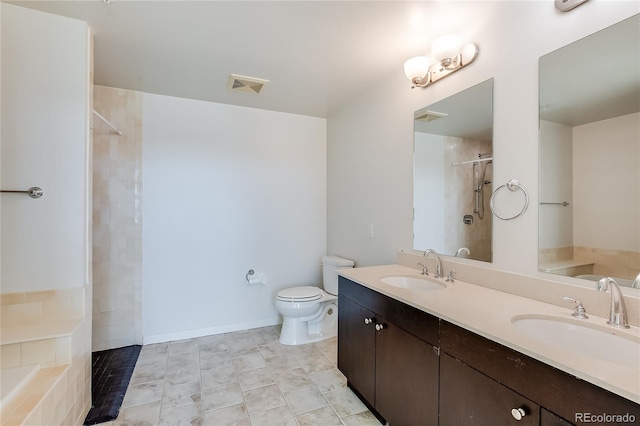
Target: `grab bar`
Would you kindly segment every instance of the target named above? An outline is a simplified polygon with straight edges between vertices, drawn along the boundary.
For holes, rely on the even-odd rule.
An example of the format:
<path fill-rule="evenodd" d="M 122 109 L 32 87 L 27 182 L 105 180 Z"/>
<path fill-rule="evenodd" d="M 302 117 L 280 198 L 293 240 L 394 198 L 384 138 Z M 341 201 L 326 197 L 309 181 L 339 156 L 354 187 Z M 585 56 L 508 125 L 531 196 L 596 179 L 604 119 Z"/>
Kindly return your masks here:
<path fill-rule="evenodd" d="M 32 198 L 36 199 L 42 197 L 43 193 L 42 189 L 38 187 L 32 187 L 27 190 L 0 190 L 0 192 L 7 193 L 23 193 L 27 194 Z"/>
<path fill-rule="evenodd" d="M 539 202 L 539 205 L 559 205 L 566 206 L 570 205 L 570 203 L 566 201 L 562 201 L 564 202 Z"/>

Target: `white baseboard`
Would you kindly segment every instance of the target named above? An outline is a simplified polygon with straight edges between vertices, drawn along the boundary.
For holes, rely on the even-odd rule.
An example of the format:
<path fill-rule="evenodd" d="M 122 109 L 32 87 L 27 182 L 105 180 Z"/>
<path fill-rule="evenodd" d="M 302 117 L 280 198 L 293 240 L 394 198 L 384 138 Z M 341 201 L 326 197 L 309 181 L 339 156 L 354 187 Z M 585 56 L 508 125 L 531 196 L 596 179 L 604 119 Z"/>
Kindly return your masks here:
<path fill-rule="evenodd" d="M 143 336 L 143 345 L 166 342 L 200 337 L 237 331 L 276 325 L 281 323 L 281 319 L 278 315 L 277 317 L 254 321 L 241 323 L 228 324 L 220 326 L 166 333 L 146 336 Z"/>

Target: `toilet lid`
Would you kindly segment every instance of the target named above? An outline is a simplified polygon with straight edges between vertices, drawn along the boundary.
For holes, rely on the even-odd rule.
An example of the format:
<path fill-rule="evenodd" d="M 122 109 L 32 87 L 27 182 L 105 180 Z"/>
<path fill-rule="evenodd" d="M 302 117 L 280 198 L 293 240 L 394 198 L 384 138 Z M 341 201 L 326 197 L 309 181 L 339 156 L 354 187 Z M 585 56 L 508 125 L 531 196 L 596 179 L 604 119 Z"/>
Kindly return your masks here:
<path fill-rule="evenodd" d="M 322 292 L 320 288 L 311 286 L 300 286 L 296 287 L 284 289 L 278 292 L 276 296 L 277 300 L 286 301 L 292 301 L 305 302 L 319 300 L 322 296 Z"/>

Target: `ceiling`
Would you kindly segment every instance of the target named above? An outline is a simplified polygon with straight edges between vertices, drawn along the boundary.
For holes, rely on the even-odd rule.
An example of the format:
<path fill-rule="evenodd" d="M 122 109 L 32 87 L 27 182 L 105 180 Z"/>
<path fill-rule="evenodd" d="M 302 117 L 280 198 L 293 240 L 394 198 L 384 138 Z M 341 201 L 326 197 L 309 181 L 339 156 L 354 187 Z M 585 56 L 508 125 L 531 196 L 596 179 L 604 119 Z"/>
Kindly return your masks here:
<path fill-rule="evenodd" d="M 540 59 L 540 118 L 572 127 L 638 112 L 640 111 L 640 14 L 627 19 L 546 55 Z"/>
<path fill-rule="evenodd" d="M 483 141 L 493 141 L 493 80 L 490 79 L 439 101 L 420 110 L 415 113 L 414 131 L 417 132 L 468 139 L 473 139 Z M 438 117 L 431 121 L 426 121 L 416 118 L 427 114 L 433 116 Z"/>
<path fill-rule="evenodd" d="M 465 36 L 465 31 L 476 26 L 480 16 L 490 14 L 494 2 L 434 1 L 411 2 L 391 1 L 141 1 L 113 0 L 107 5 L 101 0 L 79 1 L 29 1 L 8 2 L 10 3 L 86 21 L 94 33 L 94 84 L 144 92 L 321 117 L 326 117 L 342 105 L 371 86 L 394 74 L 403 75 L 403 62 L 410 57 L 427 53 L 431 42 L 438 36 L 453 32 Z M 230 73 L 271 80 L 259 95 L 235 92 L 226 89 Z"/>

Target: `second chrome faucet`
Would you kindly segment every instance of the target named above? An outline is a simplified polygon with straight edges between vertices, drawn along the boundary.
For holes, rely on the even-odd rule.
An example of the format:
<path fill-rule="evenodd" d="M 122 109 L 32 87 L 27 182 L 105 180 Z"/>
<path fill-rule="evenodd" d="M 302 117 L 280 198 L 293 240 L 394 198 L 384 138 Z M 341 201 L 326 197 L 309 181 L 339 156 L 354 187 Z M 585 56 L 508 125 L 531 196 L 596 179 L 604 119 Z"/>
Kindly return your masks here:
<path fill-rule="evenodd" d="M 441 260 L 437 252 L 433 249 L 426 249 L 423 255 L 425 259 L 427 258 L 429 254 L 433 254 L 435 259 L 436 265 L 436 271 L 434 277 L 437 278 L 442 278 L 443 274 Z M 428 275 L 428 271 L 426 265 L 426 264 L 419 263 L 423 268 L 423 275 Z"/>

